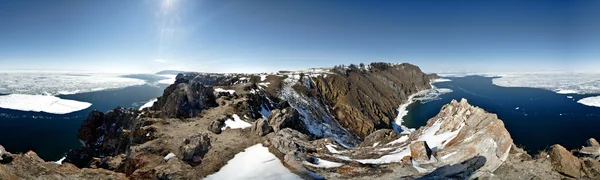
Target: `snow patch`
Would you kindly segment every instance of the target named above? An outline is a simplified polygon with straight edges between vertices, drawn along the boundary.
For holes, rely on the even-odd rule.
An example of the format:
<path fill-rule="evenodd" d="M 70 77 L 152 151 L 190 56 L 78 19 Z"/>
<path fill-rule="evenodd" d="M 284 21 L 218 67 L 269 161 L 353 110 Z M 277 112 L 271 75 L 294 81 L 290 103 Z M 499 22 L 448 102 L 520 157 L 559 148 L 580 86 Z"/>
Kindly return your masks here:
<path fill-rule="evenodd" d="M 556 93 L 561 94 L 578 94 L 579 92 L 575 90 L 566 90 L 558 89 L 557 88 Z"/>
<path fill-rule="evenodd" d="M 149 101 L 140 107 L 139 110 L 143 110 L 141 109 L 152 107 L 155 102 L 157 102 L 157 98 L 156 98 L 149 100 Z"/>
<path fill-rule="evenodd" d="M 252 127 L 252 124 L 251 124 L 240 119 L 240 117 L 236 114 L 232 114 L 233 120 L 228 118 L 224 123 L 225 123 L 225 126 L 220 129 L 222 130 L 226 130 L 227 128 L 236 129 L 243 129 Z"/>
<path fill-rule="evenodd" d="M 326 147 L 328 150 L 330 152 L 334 154 L 340 154 L 341 152 L 335 149 L 334 146 L 336 145 L 328 144 L 327 143 Z"/>
<path fill-rule="evenodd" d="M 402 147 L 388 155 L 383 156 L 377 159 L 369 159 L 355 160 L 357 161 L 364 164 L 385 164 L 397 162 L 401 162 L 403 157 L 408 156 L 410 156 L 410 149 L 407 147 Z"/>
<path fill-rule="evenodd" d="M 323 159 L 317 158 L 316 157 L 317 161 L 316 164 L 314 164 L 307 162 L 303 162 L 303 164 L 319 168 L 334 168 L 343 166 L 345 164 L 329 161 Z"/>
<path fill-rule="evenodd" d="M 167 154 L 164 158 L 165 161 L 167 161 L 172 158 L 176 156 L 174 153 L 171 153 Z"/>
<path fill-rule="evenodd" d="M 291 179 L 301 180 L 302 178 L 288 170 L 275 155 L 271 154 L 266 147 L 264 147 L 260 144 L 256 144 L 235 155 L 233 159 L 229 160 L 226 165 L 222 167 L 219 171 L 206 177 L 205 180 L 237 179 L 263 179 L 268 180 Z"/>
<path fill-rule="evenodd" d="M 263 83 L 256 83 L 260 86 L 268 87 L 268 86 L 270 83 L 271 82 L 267 82 Z"/>
<path fill-rule="evenodd" d="M 222 88 L 217 88 L 213 90 L 216 92 L 228 92 L 228 93 L 233 95 L 235 92 L 235 90 L 226 90 Z"/>
<path fill-rule="evenodd" d="M 88 108 L 93 104 L 86 102 L 81 102 L 79 101 L 62 99 L 54 96 L 38 95 L 14 94 L 9 95 L 0 96 L 0 108 L 10 109 L 23 111 L 42 112 L 50 113 L 55 114 L 67 114 L 73 112 L 79 111 Z"/>
<path fill-rule="evenodd" d="M 267 75 L 261 75 L 260 78 L 261 78 L 261 82 L 266 80 L 267 78 L 266 79 Z"/>
<path fill-rule="evenodd" d="M 430 127 L 424 130 L 423 131 L 421 135 L 419 137 L 417 141 L 425 141 L 430 148 L 434 151 L 445 148 L 444 147 L 444 146 L 457 136 L 460 131 L 464 125 L 464 123 L 461 123 L 460 127 L 456 130 L 451 132 L 447 132 L 440 134 L 435 135 L 437 134 L 435 133 L 440 130 L 442 123 L 442 122 L 438 120 Z"/>
<path fill-rule="evenodd" d="M 403 136 L 393 141 L 388 143 L 387 145 L 392 145 L 401 143 L 406 141 L 407 139 L 408 141 L 408 136 L 406 135 L 404 136 Z"/>
<path fill-rule="evenodd" d="M 53 162 L 56 164 L 62 164 L 62 163 L 66 158 L 66 156 L 62 158 L 57 161 Z M 1 152 L 0 151 L 0 153 L 1 153 Z"/>
<path fill-rule="evenodd" d="M 581 99 L 578 101 L 577 102 L 584 105 L 589 106 L 596 107 L 600 107 L 600 96 L 597 96 L 593 97 L 589 97 Z"/>

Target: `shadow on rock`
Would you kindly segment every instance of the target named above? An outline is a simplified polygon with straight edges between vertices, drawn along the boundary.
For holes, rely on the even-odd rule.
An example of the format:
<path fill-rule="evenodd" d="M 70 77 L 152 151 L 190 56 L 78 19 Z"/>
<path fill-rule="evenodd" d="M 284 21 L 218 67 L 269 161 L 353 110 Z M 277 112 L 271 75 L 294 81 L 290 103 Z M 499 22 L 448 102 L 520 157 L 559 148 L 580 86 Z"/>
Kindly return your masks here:
<path fill-rule="evenodd" d="M 479 169 L 484 166 L 487 161 L 486 157 L 482 156 L 476 156 L 469 159 L 459 164 L 449 165 L 443 166 L 438 168 L 434 171 L 418 179 L 428 180 L 429 179 L 467 179 L 471 176 Z"/>

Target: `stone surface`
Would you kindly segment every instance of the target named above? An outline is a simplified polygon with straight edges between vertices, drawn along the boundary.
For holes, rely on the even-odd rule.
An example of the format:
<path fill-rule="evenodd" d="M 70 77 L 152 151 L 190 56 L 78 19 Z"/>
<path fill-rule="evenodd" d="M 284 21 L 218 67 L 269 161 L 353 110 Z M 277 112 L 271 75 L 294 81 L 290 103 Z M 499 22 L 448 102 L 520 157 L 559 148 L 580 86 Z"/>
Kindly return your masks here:
<path fill-rule="evenodd" d="M 273 128 L 270 125 L 267 119 L 260 118 L 255 122 L 253 123 L 252 130 L 254 133 L 260 136 L 264 136 L 272 132 L 273 132 Z"/>
<path fill-rule="evenodd" d="M 224 126 L 224 122 L 225 122 L 227 118 L 224 116 L 216 120 L 212 121 L 208 128 L 209 130 L 210 131 L 216 134 L 220 134 L 222 132 L 221 128 Z"/>
<path fill-rule="evenodd" d="M 156 103 L 152 106 L 151 110 L 159 110 L 164 115 L 169 117 L 186 118 L 198 116 L 202 110 L 212 107 L 218 106 L 215 100 L 216 98 L 212 86 L 208 86 L 200 82 L 191 82 L 187 83 L 177 83 L 171 85 L 164 90 L 163 96 L 159 97 Z"/>
<path fill-rule="evenodd" d="M 595 140 L 597 139 L 591 138 L 587 140 L 586 143 L 587 146 L 600 146 L 600 143 L 597 142 L 599 141 Z"/>
<path fill-rule="evenodd" d="M 581 175 L 580 168 L 581 170 L 581 164 L 578 158 L 576 157 L 570 152 L 560 145 L 552 145 L 549 156 L 550 155 L 552 166 L 558 172 L 567 176 L 575 178 L 579 178 Z"/>
<path fill-rule="evenodd" d="M 211 146 L 209 136 L 206 134 L 196 134 L 185 140 L 184 140 L 183 144 L 180 149 L 181 153 L 182 160 L 187 162 L 191 165 L 196 165 L 201 164 L 202 159 L 206 153 L 207 153 Z"/>
<path fill-rule="evenodd" d="M 415 141 L 410 144 L 410 150 L 412 159 L 418 162 L 424 162 L 429 161 L 432 154 L 432 152 L 431 150 L 425 141 Z"/>
<path fill-rule="evenodd" d="M 291 128 L 296 130 L 303 131 L 304 127 L 301 125 L 302 121 L 300 120 L 299 113 L 294 109 L 290 107 L 281 110 L 277 109 L 273 110 L 271 114 L 270 114 L 268 118 L 268 122 L 271 126 L 274 132 L 278 132 L 281 130 L 285 128 Z"/>
<path fill-rule="evenodd" d="M 392 129 L 380 129 L 370 134 L 366 137 L 364 139 L 359 145 L 359 147 L 365 147 L 372 146 L 377 143 L 381 145 L 386 144 L 393 140 L 397 138 L 396 134 L 395 133 Z"/>

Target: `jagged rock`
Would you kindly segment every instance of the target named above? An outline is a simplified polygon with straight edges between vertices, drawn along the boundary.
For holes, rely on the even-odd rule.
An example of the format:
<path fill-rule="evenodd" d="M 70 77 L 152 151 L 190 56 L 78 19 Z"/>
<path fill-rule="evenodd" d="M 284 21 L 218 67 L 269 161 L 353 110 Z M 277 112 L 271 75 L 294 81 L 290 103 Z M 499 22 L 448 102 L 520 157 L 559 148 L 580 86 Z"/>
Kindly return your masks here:
<path fill-rule="evenodd" d="M 164 90 L 163 96 L 159 97 L 152 109 L 159 110 L 168 117 L 186 118 L 198 116 L 202 110 L 206 109 L 206 108 L 218 106 L 212 86 L 206 86 L 200 82 L 193 82 L 187 83 L 172 84 Z"/>
<path fill-rule="evenodd" d="M 277 109 L 272 111 L 271 115 L 269 115 L 268 120 L 269 123 L 273 129 L 274 132 L 278 132 L 282 129 L 286 128 L 290 128 L 302 131 L 303 127 L 298 127 L 298 125 L 302 123 L 300 119 L 299 114 L 294 108 L 289 107 L 282 110 Z"/>
<path fill-rule="evenodd" d="M 286 128 L 276 133 L 275 136 L 270 139 L 270 144 L 276 149 L 280 152 L 284 154 L 292 154 L 298 151 L 305 151 L 306 147 L 311 146 L 308 142 L 308 136 L 297 131 L 289 128 Z"/>
<path fill-rule="evenodd" d="M 581 164 L 579 160 L 570 152 L 560 145 L 556 144 L 558 145 L 553 145 L 551 148 L 550 155 L 552 166 L 555 170 L 564 175 L 575 178 L 579 178 L 581 176 L 580 167 L 581 169 Z"/>
<path fill-rule="evenodd" d="M 124 180 L 128 178 L 124 174 L 102 169 L 90 169 L 88 168 L 80 169 L 69 163 L 64 163 L 60 165 L 53 162 L 46 162 L 41 159 L 32 150 L 24 154 L 11 154 L 7 152 L 5 154 L 6 159 L 10 158 L 11 162 L 9 163 L 0 163 L 0 179 L 4 180 L 29 179 L 54 180 L 65 179 L 103 179 Z"/>
<path fill-rule="evenodd" d="M 84 146 L 78 149 L 73 149 L 68 152 L 65 162 L 69 162 L 81 168 L 89 166 L 94 157 L 99 157 L 112 156 L 124 153 L 133 139 L 137 143 L 142 143 L 149 138 L 145 136 L 147 133 L 152 131 L 151 128 L 135 129 L 135 136 L 132 138 L 130 133 L 131 128 L 138 125 L 141 121 L 139 119 L 139 111 L 132 109 L 127 109 L 119 107 L 104 114 L 104 113 L 97 111 L 92 111 L 80 127 L 78 137 Z"/>
<path fill-rule="evenodd" d="M 183 145 L 180 148 L 182 160 L 187 162 L 191 165 L 196 165 L 201 164 L 202 159 L 206 153 L 207 153 L 211 146 L 209 136 L 206 134 L 196 134 L 185 140 Z"/>
<path fill-rule="evenodd" d="M 471 179 L 474 173 L 479 170 L 486 164 L 487 160 L 484 156 L 476 156 L 471 158 L 470 158 L 463 162 L 455 164 L 443 166 L 438 168 L 434 171 L 428 174 L 420 179 Z"/>
<path fill-rule="evenodd" d="M 226 122 L 227 117 L 222 117 L 218 119 L 211 122 L 212 123 L 208 126 L 208 130 L 214 133 L 219 134 L 223 131 L 221 129 L 224 125 L 225 120 Z"/>
<path fill-rule="evenodd" d="M 266 119 L 260 118 L 255 122 L 253 123 L 252 130 L 254 132 L 258 135 L 260 136 L 264 136 L 271 132 L 273 132 L 273 128 L 271 127 L 269 123 Z"/>
<path fill-rule="evenodd" d="M 424 162 L 429 161 L 429 160 L 431 156 L 432 152 L 431 150 L 425 141 L 415 141 L 410 144 L 410 150 L 412 159 L 418 162 Z"/>
<path fill-rule="evenodd" d="M 425 139 L 430 147 L 435 152 L 436 157 L 439 161 L 433 164 L 438 167 L 450 164 L 457 164 L 462 163 L 474 157 L 479 156 L 485 158 L 485 163 L 478 172 L 492 172 L 498 168 L 507 159 L 512 146 L 514 145 L 511 136 L 501 120 L 495 114 L 487 113 L 483 109 L 470 105 L 465 98 L 459 102 L 454 100 L 449 104 L 443 106 L 439 114 L 429 120 L 426 126 L 419 129 L 409 135 L 411 142 L 418 139 L 433 128 L 439 128 L 432 135 L 451 134 L 457 134 L 454 138 L 444 140 L 437 145 L 432 145 L 431 141 L 435 139 Z M 477 177 L 479 173 L 472 176 Z"/>
<path fill-rule="evenodd" d="M 582 160 L 582 169 L 585 174 L 590 178 L 594 178 L 596 179 L 600 178 L 600 161 L 599 161 L 595 159 L 586 158 Z"/>
<path fill-rule="evenodd" d="M 587 140 L 586 143 L 587 146 L 600 146 L 600 143 L 597 142 L 599 141 L 595 140 L 597 139 L 591 138 Z"/>
<path fill-rule="evenodd" d="M 577 152 L 579 153 L 588 156 L 595 157 L 599 157 L 600 155 L 600 146 L 593 146 L 591 147 L 583 147 Z"/>
<path fill-rule="evenodd" d="M 103 158 L 99 166 L 100 167 L 106 169 L 115 171 L 119 170 L 123 167 L 126 156 L 125 154 L 119 154 L 121 155 L 114 156 L 110 156 Z"/>
<path fill-rule="evenodd" d="M 386 144 L 391 141 L 395 139 L 397 139 L 397 137 L 395 133 L 392 129 L 380 129 L 370 134 L 366 137 L 364 139 L 359 145 L 359 147 L 363 147 L 372 146 L 376 143 L 382 144 Z"/>

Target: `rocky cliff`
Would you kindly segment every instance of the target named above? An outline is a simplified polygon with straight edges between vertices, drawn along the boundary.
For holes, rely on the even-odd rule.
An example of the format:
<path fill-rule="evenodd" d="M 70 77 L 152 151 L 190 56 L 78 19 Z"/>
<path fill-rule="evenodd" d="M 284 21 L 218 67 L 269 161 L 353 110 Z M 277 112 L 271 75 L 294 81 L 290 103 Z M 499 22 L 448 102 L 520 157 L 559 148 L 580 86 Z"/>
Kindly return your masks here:
<path fill-rule="evenodd" d="M 430 88 L 429 81 L 437 75 L 424 75 L 418 67 L 408 64 L 374 64 L 364 67 L 341 67 L 305 71 L 250 75 L 246 74 L 219 74 L 187 73 L 178 75 L 176 83 L 166 88 L 162 97 L 151 107 L 141 111 L 119 107 L 106 113 L 94 111 L 82 122 L 78 137 L 84 146 L 70 151 L 62 164 L 42 161 L 35 153 L 13 154 L 6 152 L 0 145 L 0 179 L 218 179 L 255 178 L 280 177 L 314 179 L 509 179 L 561 179 L 565 178 L 600 179 L 600 145 L 592 138 L 581 149 L 569 151 L 557 144 L 548 151 L 532 157 L 514 144 L 502 121 L 495 115 L 469 104 L 467 100 L 453 101 L 441 109 L 439 114 L 428 121 L 426 125 L 413 132 L 395 133 L 391 128 L 398 107 L 409 95 Z M 244 165 L 252 170 L 233 167 L 238 163 L 250 163 L 253 159 L 236 160 L 255 149 L 256 145 L 269 148 L 265 153 L 249 155 L 254 158 L 267 157 L 256 164 Z"/>

